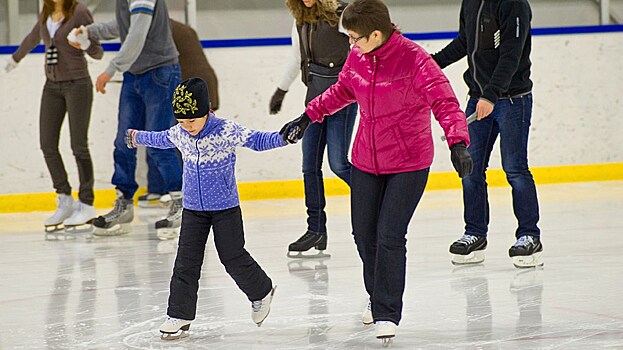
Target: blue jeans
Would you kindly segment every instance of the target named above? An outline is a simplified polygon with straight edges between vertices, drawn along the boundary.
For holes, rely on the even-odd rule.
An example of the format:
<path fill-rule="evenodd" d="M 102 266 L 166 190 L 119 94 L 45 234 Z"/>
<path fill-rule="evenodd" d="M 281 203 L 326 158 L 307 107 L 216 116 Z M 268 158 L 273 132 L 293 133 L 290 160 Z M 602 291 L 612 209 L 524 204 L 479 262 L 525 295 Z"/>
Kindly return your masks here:
<path fill-rule="evenodd" d="M 179 65 L 176 64 L 153 69 L 145 73 L 137 75 L 128 72 L 124 73 L 124 79 L 120 96 L 117 134 L 114 143 L 114 172 L 112 180 L 112 184 L 123 193 L 126 199 L 132 199 L 138 187 L 135 177 L 136 163 L 136 149 L 128 149 L 125 143 L 125 131 L 130 128 L 141 130 L 156 131 L 165 130 L 171 127 L 175 122 L 171 105 L 172 97 L 175 87 L 180 83 L 181 75 Z M 159 171 L 161 178 L 164 182 L 164 193 L 171 191 L 180 191 L 182 186 L 182 169 L 175 149 L 165 149 L 147 148 L 147 156 Z"/>
<path fill-rule="evenodd" d="M 348 159 L 348 152 L 357 111 L 357 104 L 351 104 L 332 115 L 326 117 L 322 123 L 311 123 L 305 132 L 302 142 L 303 162 L 302 169 L 304 180 L 305 196 L 308 218 L 308 231 L 319 234 L 326 234 L 326 214 L 324 210 L 326 203 L 324 191 L 322 168 L 325 147 L 327 148 L 330 169 L 343 181 L 350 185 L 350 177 L 351 165 Z"/>
<path fill-rule="evenodd" d="M 365 288 L 372 303 L 372 313 L 375 321 L 389 321 L 399 324 L 403 306 L 402 299 L 405 287 L 406 267 L 406 238 L 408 225 L 421 198 L 428 179 L 429 169 L 402 173 L 383 175 L 374 175 L 352 167 L 351 180 L 351 218 L 354 238 L 363 266 L 363 273 Z"/>
<path fill-rule="evenodd" d="M 471 143 L 468 149 L 473 161 L 473 174 L 462 179 L 464 208 L 465 234 L 486 237 L 490 218 L 490 211 L 487 191 L 486 174 L 491 152 L 499 133 L 502 166 L 512 190 L 513 210 L 518 222 L 518 227 L 515 233 L 516 238 L 526 235 L 540 237 L 540 231 L 537 225 L 539 218 L 538 202 L 535 184 L 528 165 L 527 148 L 533 102 L 531 93 L 520 97 L 499 99 L 493 111 L 488 117 L 469 125 L 469 131 Z M 475 111 L 477 99 L 471 98 L 465 113 L 469 115 Z"/>

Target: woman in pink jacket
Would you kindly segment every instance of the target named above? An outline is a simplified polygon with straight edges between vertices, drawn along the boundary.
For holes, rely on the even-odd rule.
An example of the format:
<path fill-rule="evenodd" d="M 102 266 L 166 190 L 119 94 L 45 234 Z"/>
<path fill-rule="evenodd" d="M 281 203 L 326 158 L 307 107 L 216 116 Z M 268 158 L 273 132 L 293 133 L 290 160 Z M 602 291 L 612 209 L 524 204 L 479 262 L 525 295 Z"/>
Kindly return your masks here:
<path fill-rule="evenodd" d="M 304 114 L 283 126 L 281 133 L 288 133 L 291 142 L 299 140 L 310 122 L 322 122 L 323 118 L 354 102 L 360 105 L 360 121 L 352 149 L 351 192 L 351 214 L 354 239 L 362 261 L 365 287 L 370 297 L 370 303 L 362 318 L 364 324 L 376 323 L 376 336 L 386 342 L 395 335 L 395 329 L 401 319 L 402 297 L 405 285 L 406 243 L 407 227 L 425 188 L 434 151 L 431 129 L 431 111 L 444 130 L 451 153 L 452 163 L 461 178 L 471 172 L 472 161 L 466 149 L 469 139 L 466 118 L 446 77 L 425 50 L 402 35 L 392 24 L 387 7 L 381 0 L 355 0 L 344 10 L 342 24 L 349 34 L 353 48 L 335 84 L 308 104 Z"/>

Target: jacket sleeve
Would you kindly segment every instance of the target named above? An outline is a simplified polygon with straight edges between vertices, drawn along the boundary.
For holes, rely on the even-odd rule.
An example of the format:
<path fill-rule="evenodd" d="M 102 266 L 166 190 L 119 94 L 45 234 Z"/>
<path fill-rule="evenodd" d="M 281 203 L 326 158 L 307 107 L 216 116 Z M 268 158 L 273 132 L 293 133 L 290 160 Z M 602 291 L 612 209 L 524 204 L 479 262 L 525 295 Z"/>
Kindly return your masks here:
<path fill-rule="evenodd" d="M 322 122 L 325 116 L 333 114 L 348 105 L 356 101 L 351 82 L 352 77 L 352 73 L 350 68 L 351 64 L 350 62 L 357 57 L 356 49 L 351 51 L 341 71 L 338 76 L 338 81 L 318 96 L 308 103 L 305 112 L 312 122 Z"/>
<path fill-rule="evenodd" d="M 40 33 L 41 26 L 40 21 L 38 21 L 34 26 L 29 34 L 25 37 L 16 51 L 12 56 L 13 60 L 18 63 L 31 51 L 41 42 L 41 38 Z"/>
<path fill-rule="evenodd" d="M 161 131 L 138 131 L 135 137 L 136 143 L 140 145 L 154 148 L 165 149 L 174 148 L 177 146 L 170 140 L 172 139 L 170 136 L 174 131 L 177 125 L 167 130 Z"/>
<path fill-rule="evenodd" d="M 432 56 L 435 61 L 442 69 L 458 61 L 467 55 L 467 43 L 466 39 L 465 30 L 463 10 L 463 5 L 461 9 L 459 28 L 458 35 L 447 45 L 440 51 L 432 55 Z"/>
<path fill-rule="evenodd" d="M 502 2 L 499 9 L 500 35 L 499 60 L 488 83 L 483 88 L 482 97 L 494 103 L 495 103 L 502 94 L 507 91 L 513 76 L 516 72 L 523 53 L 524 47 L 530 31 L 531 12 L 527 2 L 513 1 Z"/>
<path fill-rule="evenodd" d="M 446 136 L 448 145 L 451 146 L 459 142 L 464 141 L 469 147 L 469 134 L 465 115 L 447 78 L 428 53 L 422 49 L 417 52 L 416 64 L 417 64 L 414 82 L 414 88 L 421 92 L 422 97 L 431 108 L 434 116 L 444 131 Z"/>
<path fill-rule="evenodd" d="M 103 56 L 103 50 L 100 41 L 95 37 L 90 38 L 91 44 L 85 52 L 91 57 L 95 59 L 100 60 Z M 87 26 L 93 23 L 93 17 L 90 11 L 85 7 L 79 12 L 80 18 L 78 18 L 78 24 L 81 25 Z"/>

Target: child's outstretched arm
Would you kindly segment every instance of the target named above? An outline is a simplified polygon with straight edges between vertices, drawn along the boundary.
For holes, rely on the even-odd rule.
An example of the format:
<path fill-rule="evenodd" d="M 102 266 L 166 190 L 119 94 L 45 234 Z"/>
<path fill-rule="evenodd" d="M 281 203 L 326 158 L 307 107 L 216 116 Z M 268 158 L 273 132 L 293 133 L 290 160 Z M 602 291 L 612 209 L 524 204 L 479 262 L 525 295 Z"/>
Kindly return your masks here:
<path fill-rule="evenodd" d="M 139 145 L 150 147 L 163 149 L 174 148 L 177 146 L 171 141 L 170 134 L 175 126 L 170 129 L 162 131 L 142 131 L 131 129 L 126 130 L 126 144 L 128 148 L 135 148 Z"/>
<path fill-rule="evenodd" d="M 277 132 L 265 132 L 252 130 L 234 122 L 228 121 L 229 125 L 226 127 L 231 129 L 231 133 L 235 142 L 235 146 L 240 146 L 252 149 L 256 151 L 264 151 L 284 146 L 288 144 L 285 140 L 284 137 Z"/>

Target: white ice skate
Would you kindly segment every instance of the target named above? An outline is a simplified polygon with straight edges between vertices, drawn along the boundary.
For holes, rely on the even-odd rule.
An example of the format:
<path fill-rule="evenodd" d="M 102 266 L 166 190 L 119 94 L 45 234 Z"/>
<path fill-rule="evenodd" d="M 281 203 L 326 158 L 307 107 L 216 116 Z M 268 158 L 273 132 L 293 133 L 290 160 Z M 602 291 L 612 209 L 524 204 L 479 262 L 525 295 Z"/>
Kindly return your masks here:
<path fill-rule="evenodd" d="M 160 327 L 161 339 L 166 340 L 173 340 L 186 337 L 188 336 L 188 332 L 190 327 L 191 321 L 187 320 L 180 319 L 167 316 L 166 320 Z"/>
<path fill-rule="evenodd" d="M 529 268 L 543 266 L 544 264 L 541 258 L 543 247 L 539 237 L 526 235 L 519 237 L 515 244 L 509 249 L 509 255 L 513 260 L 514 266 L 518 268 Z"/>
<path fill-rule="evenodd" d="M 133 219 L 133 201 L 124 198 L 123 194 L 117 189 L 117 197 L 114 208 L 108 213 L 102 216 L 97 217 L 93 222 L 94 230 L 92 235 L 99 236 L 114 236 L 129 233 L 131 229 L 131 223 Z"/>
<path fill-rule="evenodd" d="M 160 205 L 160 200 L 162 196 L 161 194 L 153 193 L 147 193 L 138 197 L 138 206 L 142 208 L 158 208 Z"/>
<path fill-rule="evenodd" d="M 64 220 L 68 218 L 72 215 L 74 208 L 74 200 L 72 196 L 64 194 L 58 194 L 56 199 L 57 205 L 57 209 L 53 215 L 44 221 L 45 233 L 52 233 L 63 229 L 63 224 Z"/>
<path fill-rule="evenodd" d="M 86 204 L 80 201 L 74 201 L 74 207 L 73 212 L 71 216 L 63 221 L 63 225 L 65 226 L 65 232 L 70 233 L 83 233 L 92 232 L 92 228 L 91 224 L 97 215 L 94 206 Z"/>
<path fill-rule="evenodd" d="M 273 296 L 277 287 L 278 286 L 274 286 L 267 296 L 260 300 L 252 301 L 252 320 L 256 323 L 258 327 L 262 327 L 261 326 L 263 322 L 270 313 L 270 307 L 272 302 Z"/>
<path fill-rule="evenodd" d="M 450 246 L 449 250 L 452 255 L 452 264 L 456 265 L 475 264 L 483 262 L 485 258 L 485 250 L 487 246 L 487 241 L 486 237 L 465 234 Z"/>
<path fill-rule="evenodd" d="M 170 193 L 171 199 L 169 212 L 166 218 L 158 221 L 155 223 L 157 237 L 162 240 L 176 239 L 180 234 L 182 213 L 183 209 L 182 202 L 182 191 L 176 191 Z"/>
<path fill-rule="evenodd" d="M 391 344 L 396 332 L 396 324 L 390 321 L 377 321 L 375 325 L 375 332 L 376 338 L 381 340 L 383 347 L 387 347 Z"/>
<path fill-rule="evenodd" d="M 374 321 L 371 308 L 371 301 L 368 301 L 368 303 L 362 314 L 362 322 L 364 326 L 368 326 L 374 323 Z"/>

